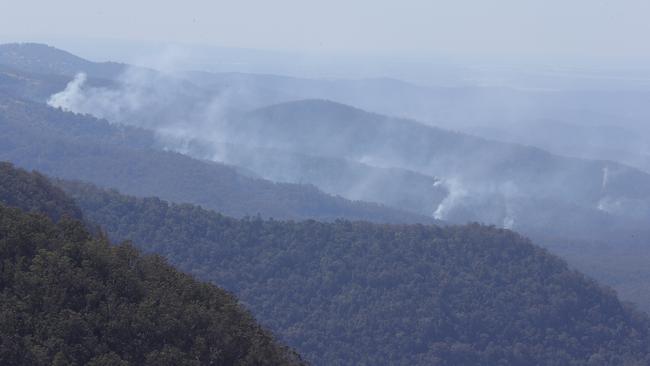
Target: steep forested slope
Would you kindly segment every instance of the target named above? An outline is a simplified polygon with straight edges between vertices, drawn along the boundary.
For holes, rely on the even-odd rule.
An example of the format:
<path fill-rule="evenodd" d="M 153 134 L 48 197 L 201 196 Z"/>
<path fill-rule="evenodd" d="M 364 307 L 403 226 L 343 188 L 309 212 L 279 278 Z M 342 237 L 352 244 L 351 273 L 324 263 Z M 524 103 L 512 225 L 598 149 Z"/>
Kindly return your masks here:
<path fill-rule="evenodd" d="M 278 344 L 268 332 L 255 323 L 251 315 L 241 308 L 233 296 L 214 286 L 198 282 L 191 277 L 175 270 L 158 256 L 142 256 L 129 243 L 112 247 L 104 237 L 93 238 L 79 221 L 63 217 L 57 225 L 44 215 L 23 213 L 20 209 L 7 207 L 6 203 L 38 210 L 40 199 L 46 199 L 41 206 L 56 216 L 69 210 L 69 199 L 61 197 L 59 190 L 48 185 L 40 175 L 16 171 L 4 165 L 0 173 L 2 193 L 0 201 L 0 365 L 293 365 L 302 363 L 298 357 L 286 348 Z M 50 207 L 61 202 L 61 207 Z"/>
<path fill-rule="evenodd" d="M 28 212 L 43 213 L 55 221 L 57 221 L 64 217 L 80 220 L 82 216 L 81 212 L 72 199 L 71 199 L 60 189 L 52 185 L 46 177 L 37 172 L 29 173 L 23 170 L 15 169 L 11 164 L 4 162 L 0 162 L 0 202 L 12 207 L 16 207 Z"/>
<path fill-rule="evenodd" d="M 90 117 L 64 112 L 33 102 L 0 96 L 0 159 L 11 161 L 20 166 L 41 171 L 56 177 L 85 180 L 107 187 L 116 188 L 135 195 L 154 195 L 175 201 L 200 204 L 234 216 L 257 215 L 286 219 L 315 218 L 329 220 L 339 217 L 385 222 L 433 222 L 430 218 L 400 211 L 372 203 L 354 202 L 325 194 L 313 186 L 294 184 L 280 184 L 241 175 L 235 168 L 222 164 L 197 160 L 180 154 L 162 150 L 153 134 L 144 130 L 122 126 L 112 126 L 107 122 Z"/>
<path fill-rule="evenodd" d="M 181 268 L 232 290 L 250 307 L 255 315 L 310 361 L 319 365 L 371 364 L 376 365 L 643 365 L 649 363 L 648 320 L 621 305 L 615 294 L 567 268 L 565 263 L 512 232 L 478 225 L 452 227 L 377 225 L 360 222 L 337 221 L 333 223 L 264 221 L 260 219 L 236 220 L 190 205 L 169 204 L 156 198 L 139 199 L 101 190 L 86 184 L 59 182 L 73 196 L 90 220 L 104 225 L 110 236 L 120 239 L 130 238 L 143 250 L 163 254 Z"/>
<path fill-rule="evenodd" d="M 650 269 L 648 265 L 650 261 L 650 252 L 648 248 L 648 242 L 635 244 L 625 244 L 629 242 L 636 242 L 635 238 L 621 238 L 619 242 L 598 241 L 570 240 L 554 237 L 552 232 L 547 232 L 546 235 L 535 235 L 535 243 L 545 247 L 569 262 L 572 267 L 615 289 L 620 299 L 634 303 L 646 314 L 650 314 Z"/>
<path fill-rule="evenodd" d="M 6 65 L 0 64 L 0 94 L 4 94 L 18 96 L 27 99 L 46 101 L 49 96 L 61 90 L 66 86 L 70 79 L 66 76 L 35 74 L 13 68 Z"/>

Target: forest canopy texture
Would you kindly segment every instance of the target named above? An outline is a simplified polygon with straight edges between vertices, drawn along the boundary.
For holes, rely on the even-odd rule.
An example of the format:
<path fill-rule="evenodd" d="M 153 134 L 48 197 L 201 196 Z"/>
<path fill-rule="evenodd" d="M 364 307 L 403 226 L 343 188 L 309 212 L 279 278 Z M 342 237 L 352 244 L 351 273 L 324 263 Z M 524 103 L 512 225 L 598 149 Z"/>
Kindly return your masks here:
<path fill-rule="evenodd" d="M 131 244 L 111 245 L 103 235 L 96 237 L 89 234 L 83 224 L 63 212 L 78 212 L 60 190 L 48 184 L 43 176 L 13 169 L 7 164 L 0 166 L 0 273 L 0 365 L 296 365 L 302 363 L 294 353 L 274 340 L 271 334 L 258 325 L 250 314 L 242 308 L 231 294 L 212 285 L 200 282 L 172 268 L 163 258 L 153 255 L 142 256 Z M 31 210 L 43 209 L 58 219 L 57 224 L 43 214 L 27 213 L 17 208 L 9 208 L 7 204 Z"/>
<path fill-rule="evenodd" d="M 324 223 L 314 221 L 286 222 L 255 218 L 232 219 L 196 206 L 171 204 L 156 198 L 133 198 L 82 183 L 58 182 L 76 201 L 90 220 L 103 226 L 110 236 L 120 239 L 130 238 L 144 251 L 159 253 L 184 270 L 223 286 L 237 295 L 264 325 L 269 327 L 307 360 L 317 365 L 643 365 L 649 364 L 648 319 L 622 304 L 613 292 L 569 268 L 566 263 L 511 231 L 480 225 L 443 227 L 419 225 L 388 225 L 343 221 Z"/>

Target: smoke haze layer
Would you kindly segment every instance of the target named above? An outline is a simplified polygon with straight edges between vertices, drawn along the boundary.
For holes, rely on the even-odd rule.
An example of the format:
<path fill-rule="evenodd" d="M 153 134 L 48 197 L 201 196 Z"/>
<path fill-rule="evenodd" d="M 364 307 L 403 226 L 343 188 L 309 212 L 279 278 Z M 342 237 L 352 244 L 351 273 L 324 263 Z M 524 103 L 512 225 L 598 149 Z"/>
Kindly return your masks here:
<path fill-rule="evenodd" d="M 615 217 L 632 216 L 638 219 L 646 215 L 650 192 L 629 190 L 636 181 L 648 181 L 648 176 L 619 165 L 559 157 L 542 151 L 517 145 L 499 143 L 423 125 L 411 120 L 391 118 L 326 101 L 302 101 L 286 103 L 246 111 L 238 102 L 262 88 L 261 84 L 199 87 L 186 80 L 177 72 L 160 73 L 130 66 L 109 86 L 91 86 L 84 74 L 77 75 L 62 92 L 54 94 L 48 102 L 52 106 L 79 113 L 87 113 L 116 122 L 155 130 L 161 147 L 201 158 L 233 164 L 266 179 L 283 182 L 314 184 L 327 192 L 355 200 L 369 200 L 409 210 L 451 222 L 479 221 L 513 229 L 535 226 L 540 214 L 529 208 L 531 200 L 547 200 L 556 204 L 545 209 L 553 211 L 587 210 Z"/>

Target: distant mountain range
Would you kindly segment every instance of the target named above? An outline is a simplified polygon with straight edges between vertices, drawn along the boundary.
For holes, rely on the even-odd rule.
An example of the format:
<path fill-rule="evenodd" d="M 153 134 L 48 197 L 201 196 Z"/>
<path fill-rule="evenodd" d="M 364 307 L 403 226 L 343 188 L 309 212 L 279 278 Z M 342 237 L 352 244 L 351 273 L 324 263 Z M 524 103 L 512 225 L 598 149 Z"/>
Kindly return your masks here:
<path fill-rule="evenodd" d="M 446 200 L 428 208 L 430 214 L 437 211 L 441 218 L 457 222 L 475 220 L 501 225 L 505 220 L 512 219 L 511 227 L 528 229 L 541 228 L 548 223 L 537 226 L 539 216 L 552 209 L 556 215 L 569 214 L 576 210 L 610 222 L 610 228 L 621 216 L 625 222 L 643 221 L 650 213 L 650 175 L 614 162 L 586 160 L 557 156 L 535 148 L 486 140 L 427 126 L 408 120 L 391 118 L 369 113 L 340 104 L 322 101 L 298 101 L 262 108 L 219 124 L 219 135 L 232 144 L 280 149 L 290 152 L 348 160 L 385 168 L 402 168 L 440 179 L 440 183 L 448 192 Z M 531 210 L 526 210 L 527 201 L 546 201 L 552 205 L 539 205 Z M 273 160 L 273 155 L 262 155 L 261 160 Z M 602 228 L 600 223 L 589 230 Z M 469 217 L 459 210 L 472 213 Z"/>
<path fill-rule="evenodd" d="M 121 122 L 152 128 L 166 136 L 163 147 L 206 159 L 215 159 L 238 165 L 259 176 L 276 181 L 313 184 L 330 193 L 353 199 L 369 200 L 455 222 L 474 220 L 531 231 L 541 229 L 546 223 L 539 217 L 550 216 L 548 212 L 530 212 L 528 200 L 539 200 L 549 203 L 543 209 L 569 214 L 577 210 L 593 216 L 597 233 L 579 223 L 569 222 L 567 230 L 585 232 L 602 239 L 602 222 L 609 222 L 607 230 L 643 221 L 650 213 L 650 176 L 616 163 L 563 158 L 537 149 L 485 140 L 420 124 L 410 120 L 389 118 L 331 102 L 317 101 L 291 102 L 244 112 L 231 108 L 219 114 L 200 117 L 205 106 L 215 95 L 189 82 L 163 75 L 151 78 L 152 70 L 147 70 L 143 87 L 164 91 L 152 93 L 154 105 L 145 103 L 141 108 L 121 115 Z M 67 62 L 59 61 L 53 64 L 74 65 L 84 71 L 87 64 L 61 51 L 38 45 L 24 45 L 38 50 L 19 57 L 21 47 L 14 46 L 10 64 L 15 68 L 25 58 L 52 53 L 55 60 L 70 58 Z M 93 64 L 87 75 L 106 76 L 114 68 L 113 64 Z M 385 169 L 404 170 L 405 177 L 414 178 L 413 184 L 397 179 L 388 179 Z M 102 85 L 109 90 L 120 91 L 119 75 L 116 86 L 91 77 L 89 86 Z M 274 88 L 283 78 L 267 76 L 263 85 Z M 400 180 L 409 187 L 400 191 L 413 193 L 409 196 L 394 188 Z M 70 73 L 75 68 L 61 67 L 58 74 Z M 48 57 L 43 56 L 29 65 L 37 64 Z M 334 175 L 339 185 L 328 183 Z M 352 174 L 355 169 L 369 174 Z M 414 195 L 422 197 L 421 201 L 413 200 Z M 261 148 L 275 151 L 256 152 Z M 48 83 L 42 80 L 29 85 Z M 619 216 L 624 216 L 625 223 L 620 222 Z"/>
<path fill-rule="evenodd" d="M 532 95 L 544 95 L 550 111 L 567 110 L 566 119 L 579 115 L 562 107 L 571 104 L 570 94 L 505 90 L 442 88 L 438 91 L 393 80 L 308 80 L 269 75 L 189 73 L 164 74 L 152 70 L 112 63 L 93 63 L 45 45 L 0 45 L 0 158 L 59 177 L 84 180 L 139 196 L 155 195 L 171 201 L 193 203 L 237 217 L 259 214 L 280 219 L 306 219 L 333 220 L 341 218 L 379 222 L 419 223 L 477 221 L 515 229 L 566 255 L 570 262 L 611 284 L 627 288 L 625 299 L 641 299 L 627 286 L 628 272 L 608 271 L 607 266 L 595 266 L 599 255 L 584 256 L 568 244 L 579 243 L 581 248 L 624 247 L 631 253 L 645 251 L 650 235 L 646 224 L 650 215 L 650 174 L 614 161 L 566 157 L 534 147 L 517 144 L 517 133 L 498 142 L 499 132 L 488 139 L 431 126 L 411 119 L 389 117 L 335 102 L 304 97 L 360 102 L 356 105 L 379 111 L 379 101 L 399 105 L 401 99 L 418 98 L 431 109 L 450 118 L 449 126 L 461 117 L 449 112 L 449 107 L 465 117 L 476 112 L 463 126 L 496 116 L 483 113 L 494 105 L 483 95 L 517 104 L 529 101 Z M 603 116 L 596 106 L 614 94 L 573 92 L 574 98 L 586 98 L 580 109 Z M 550 140 L 575 127 L 557 127 L 542 139 L 545 123 L 532 130 L 528 143 Z M 634 130 L 603 129 L 615 146 L 625 145 L 635 134 Z M 612 109 L 638 112 L 646 94 L 630 91 L 628 108 L 614 102 Z M 87 115 L 76 115 L 44 106 L 53 96 L 66 89 L 57 106 L 108 119 L 103 121 Z M 73 94 L 69 82 L 81 71 L 89 77 Z M 630 270 L 639 270 L 642 278 L 650 278 L 649 272 L 636 262 Z M 575 153 L 586 141 L 576 141 Z M 461 105 L 474 99 L 465 111 Z M 572 138 L 564 137 L 565 146 Z"/>
<path fill-rule="evenodd" d="M 227 94 L 228 104 L 234 108 L 244 110 L 300 99 L 324 99 L 352 105 L 374 112 L 414 119 L 453 130 L 467 132 L 485 137 L 534 145 L 558 154 L 595 159 L 616 160 L 650 172 L 650 141 L 637 137 L 650 134 L 645 122 L 649 118 L 646 107 L 650 99 L 650 91 L 643 89 L 627 89 L 614 85 L 609 89 L 598 88 L 590 91 L 588 78 L 576 77 L 585 83 L 558 89 L 523 89 L 487 86 L 441 87 L 417 85 L 389 78 L 349 80 L 343 79 L 310 79 L 273 75 L 219 72 L 179 71 L 175 75 L 211 93 Z M 114 63 L 93 63 L 57 49 L 39 44 L 0 44 L 0 64 L 31 72 L 72 76 L 81 71 L 96 79 L 109 79 L 117 77 L 132 66 Z M 636 137 L 622 141 L 616 138 L 604 141 L 593 140 L 583 133 L 585 128 L 613 128 L 631 131 Z M 565 75 L 562 79 L 569 83 L 571 79 Z M 144 68 L 137 68 L 138 72 L 146 72 Z M 552 72 L 543 74 L 551 78 Z"/>
<path fill-rule="evenodd" d="M 21 44 L 8 44 L 0 45 L 0 64 L 36 74 L 73 75 L 79 72 L 84 71 L 98 78 L 112 79 L 117 77 L 129 66 L 112 62 L 96 63 L 83 59 L 65 51 L 41 44 L 29 43 L 23 43 Z"/>
<path fill-rule="evenodd" d="M 423 86 L 388 78 L 351 80 L 337 79 L 305 79 L 259 74 L 192 72 L 182 76 L 209 90 L 231 90 L 237 103 L 247 109 L 299 99 L 325 99 L 388 115 L 415 119 L 427 124 L 486 137 L 537 146 L 557 154 L 586 158 L 618 161 L 650 172 L 650 141 L 642 137 L 650 134 L 646 122 L 649 117 L 646 106 L 650 100 L 650 89 L 626 89 L 619 86 L 589 90 L 588 78 L 577 78 L 584 82 L 564 89 L 522 89 L 479 85 L 459 87 Z M 627 137 L 623 140 L 617 137 L 623 133 Z M 593 131 L 600 132 L 596 138 Z M 568 75 L 565 80 L 570 83 Z M 613 134 L 605 133 L 613 130 Z"/>

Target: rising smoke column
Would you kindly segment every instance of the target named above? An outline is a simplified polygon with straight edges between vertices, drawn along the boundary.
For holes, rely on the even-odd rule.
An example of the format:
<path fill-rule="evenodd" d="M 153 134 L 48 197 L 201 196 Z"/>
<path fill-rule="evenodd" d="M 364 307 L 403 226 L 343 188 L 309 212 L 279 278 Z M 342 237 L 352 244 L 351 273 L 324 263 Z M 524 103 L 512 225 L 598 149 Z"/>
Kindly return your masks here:
<path fill-rule="evenodd" d="M 64 90 L 55 94 L 51 95 L 47 102 L 48 105 L 55 108 L 60 108 L 64 110 L 79 113 L 81 108 L 80 107 L 83 103 L 85 99 L 85 95 L 83 94 L 82 89 L 87 80 L 87 75 L 84 73 L 79 73 L 75 75 L 74 79 L 67 84 Z"/>
<path fill-rule="evenodd" d="M 434 187 L 443 187 L 448 191 L 447 195 L 434 211 L 433 217 L 439 220 L 452 221 L 464 220 L 471 221 L 477 221 L 487 224 L 496 225 L 508 229 L 512 229 L 516 226 L 518 211 L 517 199 L 522 195 L 517 187 L 512 181 L 488 184 L 473 183 L 463 182 L 460 178 L 440 179 L 434 183 Z"/>
<path fill-rule="evenodd" d="M 602 183 L 601 188 L 604 193 L 605 190 L 609 182 L 610 171 L 608 166 L 604 166 L 602 170 L 603 174 Z"/>
<path fill-rule="evenodd" d="M 437 207 L 433 214 L 433 218 L 440 220 L 446 220 L 451 210 L 470 194 L 462 185 L 458 179 L 445 179 L 443 180 L 439 180 L 434 183 L 434 187 L 444 186 L 449 193 Z"/>
<path fill-rule="evenodd" d="M 87 82 L 87 77 L 85 73 L 78 73 L 67 85 L 64 90 L 51 96 L 48 100 L 47 104 L 55 108 L 60 108 L 66 111 L 84 114 L 89 114 L 99 118 L 103 118 L 113 123 L 135 124 L 134 120 L 128 118 L 132 113 L 143 109 L 146 104 L 147 98 L 146 94 L 143 88 L 136 84 L 120 81 L 118 87 L 113 89 L 89 86 Z M 127 77 L 126 73 L 119 78 L 121 80 Z"/>

